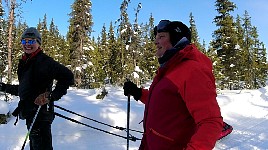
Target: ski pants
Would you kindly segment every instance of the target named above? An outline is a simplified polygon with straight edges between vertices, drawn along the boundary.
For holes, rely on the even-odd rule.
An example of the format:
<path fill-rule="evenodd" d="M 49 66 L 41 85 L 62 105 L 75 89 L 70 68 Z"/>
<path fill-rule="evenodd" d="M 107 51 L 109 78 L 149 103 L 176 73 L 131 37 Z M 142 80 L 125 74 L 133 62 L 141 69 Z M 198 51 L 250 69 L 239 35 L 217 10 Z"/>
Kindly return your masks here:
<path fill-rule="evenodd" d="M 30 150 L 53 150 L 52 143 L 51 125 L 51 122 L 49 121 L 36 121 L 33 126 L 29 136 L 30 142 Z M 29 130 L 30 126 L 32 121 L 30 120 L 26 120 L 27 129 Z"/>

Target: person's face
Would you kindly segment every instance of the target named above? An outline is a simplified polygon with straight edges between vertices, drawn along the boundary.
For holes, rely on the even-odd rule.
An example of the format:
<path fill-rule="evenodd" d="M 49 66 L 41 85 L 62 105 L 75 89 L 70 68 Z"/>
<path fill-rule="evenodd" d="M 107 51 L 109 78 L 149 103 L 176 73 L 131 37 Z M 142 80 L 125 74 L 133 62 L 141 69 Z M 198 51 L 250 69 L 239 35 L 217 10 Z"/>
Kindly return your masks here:
<path fill-rule="evenodd" d="M 173 47 L 170 41 L 170 36 L 168 32 L 161 32 L 156 34 L 155 44 L 157 48 L 156 56 L 159 58 L 163 56 L 162 55 L 166 52 L 165 51 L 172 48 Z"/>
<path fill-rule="evenodd" d="M 25 53 L 30 54 L 34 52 L 38 49 L 39 45 L 37 41 L 35 40 L 37 39 L 28 38 L 24 38 L 26 39 L 22 39 L 21 42 L 23 50 Z"/>

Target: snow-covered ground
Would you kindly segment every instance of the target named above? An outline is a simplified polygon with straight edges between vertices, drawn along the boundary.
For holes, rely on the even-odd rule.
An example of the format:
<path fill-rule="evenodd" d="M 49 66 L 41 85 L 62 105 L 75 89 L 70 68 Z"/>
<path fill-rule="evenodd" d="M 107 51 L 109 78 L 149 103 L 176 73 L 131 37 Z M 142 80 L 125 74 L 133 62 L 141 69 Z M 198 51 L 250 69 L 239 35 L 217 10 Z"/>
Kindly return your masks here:
<path fill-rule="evenodd" d="M 217 98 L 221 109 L 224 121 L 232 125 L 234 129 L 230 135 L 217 142 L 214 150 L 232 149 L 235 150 L 263 150 L 268 149 L 268 86 L 255 90 L 229 91 L 220 91 Z M 124 96 L 122 87 L 115 87 L 107 86 L 108 94 L 103 100 L 96 99 L 96 95 L 101 93 L 101 89 L 93 89 L 89 90 L 79 89 L 70 89 L 67 94 L 60 100 L 55 103 L 57 105 L 103 123 L 115 126 L 127 128 L 127 97 Z M 71 122 L 62 118 L 56 117 L 52 125 L 53 145 L 55 150 L 126 150 L 127 144 L 127 140 L 121 137 L 105 133 L 101 131 L 90 128 L 83 125 Z M 0 124 L 0 150 L 20 150 L 27 132 L 24 120 L 20 120 L 14 127 L 15 118 L 11 117 L 7 124 Z M 121 131 L 69 113 L 55 107 L 56 112 L 72 118 L 90 126 L 97 128 L 125 137 L 127 136 L 126 131 Z M 142 103 L 134 101 L 131 97 L 130 128 L 134 130 L 142 131 L 142 124 L 139 124 L 143 117 L 143 111 L 144 107 Z M 0 101 L 0 113 L 8 110 L 13 111 L 18 102 L 18 98 L 14 97 L 8 104 Z M 135 141 L 129 141 L 129 150 L 137 150 L 140 142 L 139 140 Z M 139 139 L 142 137 L 141 133 L 131 131 L 130 134 Z M 27 143 L 25 149 L 29 149 L 29 143 Z"/>

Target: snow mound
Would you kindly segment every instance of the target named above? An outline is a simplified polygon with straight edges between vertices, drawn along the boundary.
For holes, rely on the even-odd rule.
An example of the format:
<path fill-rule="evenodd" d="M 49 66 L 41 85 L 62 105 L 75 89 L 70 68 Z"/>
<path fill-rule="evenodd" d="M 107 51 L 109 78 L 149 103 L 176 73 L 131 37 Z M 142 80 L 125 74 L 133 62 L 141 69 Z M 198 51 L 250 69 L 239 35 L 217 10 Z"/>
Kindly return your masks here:
<path fill-rule="evenodd" d="M 0 100 L 0 114 L 7 114 L 9 111 L 8 107 L 9 109 L 8 104 L 8 103 L 4 101 Z"/>

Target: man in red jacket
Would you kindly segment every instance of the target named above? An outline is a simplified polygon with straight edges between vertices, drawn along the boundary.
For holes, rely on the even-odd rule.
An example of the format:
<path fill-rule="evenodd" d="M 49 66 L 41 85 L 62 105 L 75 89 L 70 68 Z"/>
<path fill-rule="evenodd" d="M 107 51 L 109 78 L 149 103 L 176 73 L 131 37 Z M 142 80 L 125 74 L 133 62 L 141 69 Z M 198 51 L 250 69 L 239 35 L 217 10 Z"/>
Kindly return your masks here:
<path fill-rule="evenodd" d="M 216 92 L 215 79 L 212 72 L 212 64 L 209 58 L 198 50 L 195 45 L 190 43 L 191 37 L 191 33 L 188 27 L 181 22 L 177 21 L 161 20 L 154 30 L 154 34 L 156 38 L 155 42 L 157 49 L 156 55 L 160 64 L 149 90 L 145 89 L 139 88 L 133 83 L 129 81 L 124 83 L 124 95 L 132 95 L 135 100 L 139 100 L 145 104 L 144 118 L 143 122 L 144 128 L 144 133 L 139 150 L 192 150 L 196 149 L 201 150 L 210 150 L 214 148 L 216 142 L 219 138 L 223 127 L 223 121 L 219 106 L 216 100 Z"/>

